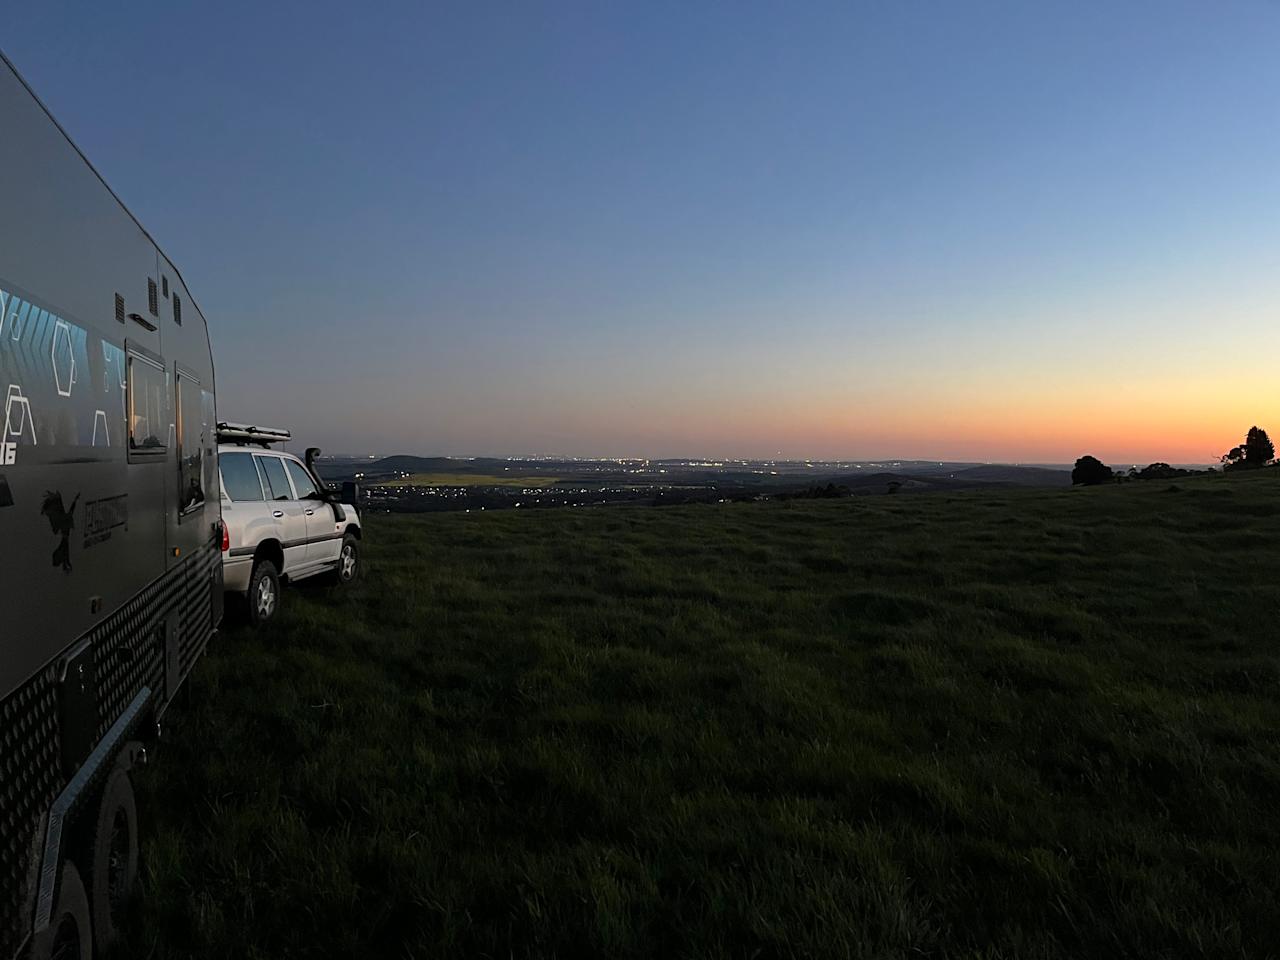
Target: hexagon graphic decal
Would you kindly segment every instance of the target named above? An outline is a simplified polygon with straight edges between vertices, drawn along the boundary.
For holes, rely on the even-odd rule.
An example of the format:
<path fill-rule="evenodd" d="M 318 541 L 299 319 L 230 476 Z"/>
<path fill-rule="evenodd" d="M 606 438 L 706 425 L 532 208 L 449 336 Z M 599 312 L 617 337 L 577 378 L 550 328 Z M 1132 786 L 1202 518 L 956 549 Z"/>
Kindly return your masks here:
<path fill-rule="evenodd" d="M 59 396 L 70 397 L 76 380 L 76 368 L 71 326 L 63 319 L 56 319 L 51 350 L 51 357 L 56 387 Z"/>
<path fill-rule="evenodd" d="M 19 384 L 10 384 L 5 398 L 5 425 L 4 440 L 11 442 L 13 438 L 23 439 L 29 431 L 32 444 L 37 443 L 29 401 L 23 394 Z"/>

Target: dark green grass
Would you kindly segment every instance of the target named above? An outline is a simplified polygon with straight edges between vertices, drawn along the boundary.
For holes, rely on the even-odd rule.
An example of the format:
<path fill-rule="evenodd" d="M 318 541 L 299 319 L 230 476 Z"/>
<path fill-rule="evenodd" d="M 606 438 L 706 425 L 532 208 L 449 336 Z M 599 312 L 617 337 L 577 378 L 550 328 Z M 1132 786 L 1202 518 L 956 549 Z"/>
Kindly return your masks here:
<path fill-rule="evenodd" d="M 1268 956 L 1280 949 L 1280 488 L 1275 476 L 1156 483 L 1092 490 L 651 509 L 603 509 L 371 518 L 366 543 L 368 579 L 346 595 L 302 588 L 287 594 L 283 619 L 262 633 L 226 630 L 191 679 L 189 701 L 172 710 L 159 760 L 141 779 L 146 892 L 132 924 L 129 956 L 887 957 Z"/>

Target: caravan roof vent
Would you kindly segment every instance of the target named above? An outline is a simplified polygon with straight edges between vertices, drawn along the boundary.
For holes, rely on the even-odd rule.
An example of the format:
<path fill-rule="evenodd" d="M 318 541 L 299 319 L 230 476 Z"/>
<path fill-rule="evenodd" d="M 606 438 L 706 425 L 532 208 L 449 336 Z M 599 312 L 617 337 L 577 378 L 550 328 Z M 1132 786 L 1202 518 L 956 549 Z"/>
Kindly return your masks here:
<path fill-rule="evenodd" d="M 291 434 L 288 430 L 235 423 L 224 422 L 217 422 L 217 438 L 219 443 L 256 444 L 266 446 L 271 443 L 291 441 Z"/>

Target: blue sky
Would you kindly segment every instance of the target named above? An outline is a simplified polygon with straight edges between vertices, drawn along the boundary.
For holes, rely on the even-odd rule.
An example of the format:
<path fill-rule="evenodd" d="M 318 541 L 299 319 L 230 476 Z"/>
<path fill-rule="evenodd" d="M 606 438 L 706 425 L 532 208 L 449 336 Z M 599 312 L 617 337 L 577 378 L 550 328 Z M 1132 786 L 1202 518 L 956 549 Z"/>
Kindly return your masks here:
<path fill-rule="evenodd" d="M 34 3 L 0 13 L 0 44 L 94 163 L 179 265 L 211 323 L 222 416 L 281 423 L 332 450 L 472 454 L 899 456 L 1064 461 L 1090 450 L 1118 459 L 1206 460 L 1235 443 L 1253 421 L 1280 423 L 1280 389 L 1271 368 L 1280 336 L 1280 4 L 1256 3 L 429 4 L 235 3 Z"/>

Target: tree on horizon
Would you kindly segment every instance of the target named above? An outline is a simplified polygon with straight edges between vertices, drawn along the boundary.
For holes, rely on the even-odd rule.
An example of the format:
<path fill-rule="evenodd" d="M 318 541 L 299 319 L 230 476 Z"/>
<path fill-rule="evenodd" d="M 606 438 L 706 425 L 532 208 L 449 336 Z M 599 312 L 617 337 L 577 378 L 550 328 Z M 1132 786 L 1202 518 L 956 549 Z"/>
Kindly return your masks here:
<path fill-rule="evenodd" d="M 1114 478 L 1113 470 L 1095 457 L 1086 455 L 1079 458 L 1075 463 L 1071 476 L 1072 485 L 1098 485 L 1112 482 Z"/>
<path fill-rule="evenodd" d="M 1230 450 L 1222 456 L 1221 460 L 1225 470 L 1250 469 L 1257 469 L 1265 466 L 1275 458 L 1275 448 L 1266 431 L 1255 425 L 1249 429 L 1244 443 Z"/>

